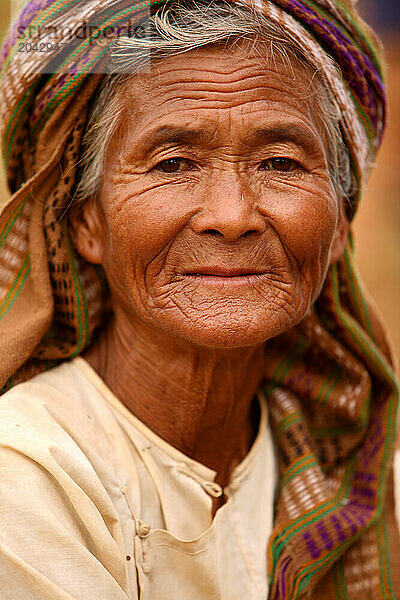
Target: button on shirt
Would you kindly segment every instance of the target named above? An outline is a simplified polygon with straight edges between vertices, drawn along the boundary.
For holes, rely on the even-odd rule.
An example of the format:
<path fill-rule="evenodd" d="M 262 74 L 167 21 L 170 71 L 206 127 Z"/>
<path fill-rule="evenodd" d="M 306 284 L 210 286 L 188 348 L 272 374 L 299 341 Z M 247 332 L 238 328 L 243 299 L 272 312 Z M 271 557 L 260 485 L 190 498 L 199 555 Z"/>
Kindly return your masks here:
<path fill-rule="evenodd" d="M 215 482 L 216 472 L 191 459 L 160 438 L 133 415 L 111 392 L 86 361 L 79 357 L 16 387 L 2 397 L 0 405 L 0 599 L 5 600 L 174 600 L 264 600 L 267 596 L 267 547 L 273 521 L 273 501 L 276 482 L 276 468 L 265 399 L 259 392 L 261 414 L 258 434 L 249 453 L 233 472 L 230 485 L 223 491 Z M 212 499 L 224 491 L 228 500 L 212 518 Z"/>

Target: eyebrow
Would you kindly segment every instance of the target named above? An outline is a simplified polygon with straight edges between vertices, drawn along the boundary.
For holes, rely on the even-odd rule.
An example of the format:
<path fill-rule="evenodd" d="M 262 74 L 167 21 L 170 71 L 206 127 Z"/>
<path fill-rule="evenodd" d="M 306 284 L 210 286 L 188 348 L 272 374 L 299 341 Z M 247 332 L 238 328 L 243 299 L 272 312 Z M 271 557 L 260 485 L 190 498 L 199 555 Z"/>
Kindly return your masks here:
<path fill-rule="evenodd" d="M 318 141 L 319 136 L 312 129 L 300 124 L 280 124 L 270 127 L 257 129 L 252 132 L 247 140 L 250 145 L 257 145 L 265 143 L 278 143 L 289 142 L 302 147 L 306 149 L 306 150 L 313 149 Z"/>
<path fill-rule="evenodd" d="M 288 142 L 302 147 L 307 150 L 314 149 L 319 136 L 304 125 L 298 124 L 284 123 L 286 124 L 276 124 L 269 127 L 261 128 L 253 130 L 246 139 L 246 144 L 253 146 L 267 144 Z M 139 142 L 144 153 L 150 153 L 160 147 L 172 145 L 188 146 L 194 143 L 201 145 L 206 145 L 214 138 L 213 134 L 202 129 L 169 125 L 159 127 L 148 134 Z"/>
<path fill-rule="evenodd" d="M 188 145 L 194 142 L 201 144 L 208 144 L 213 136 L 207 133 L 203 130 L 185 127 L 167 125 L 165 126 L 161 126 L 148 134 L 141 140 L 141 145 L 145 153 L 150 153 L 154 150 L 162 146 L 175 145 Z"/>

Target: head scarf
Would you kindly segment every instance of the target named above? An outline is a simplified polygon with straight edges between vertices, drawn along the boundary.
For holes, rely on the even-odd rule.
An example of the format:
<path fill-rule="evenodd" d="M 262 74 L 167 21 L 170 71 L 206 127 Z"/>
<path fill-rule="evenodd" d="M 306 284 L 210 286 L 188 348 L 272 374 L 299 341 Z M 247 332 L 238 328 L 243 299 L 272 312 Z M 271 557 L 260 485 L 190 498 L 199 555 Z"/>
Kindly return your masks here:
<path fill-rule="evenodd" d="M 350 239 L 342 259 L 330 268 L 321 296 L 300 324 L 267 345 L 265 383 L 280 460 L 280 480 L 268 557 L 271 600 L 292 600 L 305 596 L 318 600 L 360 600 L 394 599 L 400 588 L 399 542 L 394 516 L 392 483 L 390 471 L 396 424 L 398 393 L 383 332 L 357 277 Z M 79 258 L 68 236 L 66 209 L 74 191 L 88 109 L 101 80 L 102 69 L 112 37 L 144 20 L 150 8 L 162 4 L 163 0 L 138 3 L 126 0 L 32 0 L 27 2 L 5 43 L 1 57 L 1 137 L 9 187 L 13 195 L 0 215 L 0 385 L 5 392 L 13 385 L 78 354 L 90 344 L 92 332 L 99 323 L 107 296 L 103 271 Z M 333 91 L 342 113 L 341 131 L 350 153 L 356 190 L 347 214 L 351 220 L 383 133 L 385 116 L 385 100 L 379 46 L 372 32 L 359 17 L 351 0 L 258 0 L 254 7 L 290 31 L 320 64 L 325 83 Z M 73 30 L 91 20 L 97 25 L 88 36 L 64 38 L 66 29 Z M 39 51 L 38 42 L 54 44 L 51 52 Z M 49 24 L 65 32 L 59 34 L 45 30 Z M 20 43 L 31 43 L 31 52 L 21 51 Z"/>

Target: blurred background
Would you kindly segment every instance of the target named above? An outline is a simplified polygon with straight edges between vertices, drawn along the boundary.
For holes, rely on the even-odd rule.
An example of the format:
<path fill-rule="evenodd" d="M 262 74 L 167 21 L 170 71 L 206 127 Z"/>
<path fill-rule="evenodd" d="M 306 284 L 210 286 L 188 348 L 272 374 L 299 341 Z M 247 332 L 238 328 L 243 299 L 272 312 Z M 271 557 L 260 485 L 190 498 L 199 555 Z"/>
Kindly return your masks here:
<path fill-rule="evenodd" d="M 398 374 L 400 369 L 400 177 L 400 0 L 359 0 L 358 8 L 365 19 L 377 32 L 384 44 L 387 67 L 387 79 L 389 106 L 389 121 L 383 144 L 378 155 L 375 167 L 354 222 L 354 226 L 356 258 L 363 281 L 384 318 L 397 362 Z"/>
<path fill-rule="evenodd" d="M 384 143 L 378 156 L 377 163 L 355 220 L 354 225 L 356 256 L 362 278 L 386 323 L 389 336 L 398 364 L 400 355 L 400 0 L 358 0 L 358 8 L 367 22 L 371 24 L 381 37 L 386 51 L 388 96 L 389 96 L 389 123 Z M 0 0 L 0 37 L 4 37 L 10 18 L 10 0 Z M 3 175 L 0 167 L 0 204 L 7 196 Z"/>

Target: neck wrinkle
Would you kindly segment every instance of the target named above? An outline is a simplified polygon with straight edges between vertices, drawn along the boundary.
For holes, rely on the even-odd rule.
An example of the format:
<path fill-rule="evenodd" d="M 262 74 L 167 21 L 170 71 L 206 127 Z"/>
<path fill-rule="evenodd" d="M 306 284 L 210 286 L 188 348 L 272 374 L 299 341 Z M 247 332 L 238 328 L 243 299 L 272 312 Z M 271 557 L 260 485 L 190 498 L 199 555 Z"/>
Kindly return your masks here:
<path fill-rule="evenodd" d="M 264 370 L 264 346 L 228 350 L 220 350 L 197 347 L 177 338 L 173 339 L 143 322 L 129 323 L 114 316 L 83 356 L 114 394 L 138 418 L 162 438 L 188 456 L 217 472 L 216 480 L 223 488 L 229 484 L 232 471 L 246 456 L 256 436 L 259 419 L 259 412 L 255 395 L 262 381 Z"/>

